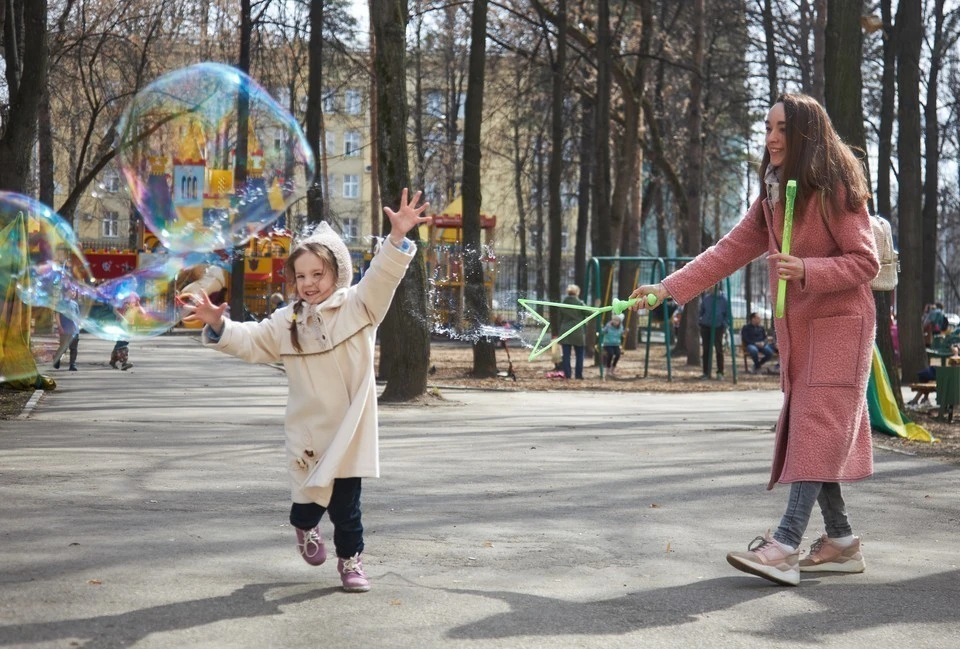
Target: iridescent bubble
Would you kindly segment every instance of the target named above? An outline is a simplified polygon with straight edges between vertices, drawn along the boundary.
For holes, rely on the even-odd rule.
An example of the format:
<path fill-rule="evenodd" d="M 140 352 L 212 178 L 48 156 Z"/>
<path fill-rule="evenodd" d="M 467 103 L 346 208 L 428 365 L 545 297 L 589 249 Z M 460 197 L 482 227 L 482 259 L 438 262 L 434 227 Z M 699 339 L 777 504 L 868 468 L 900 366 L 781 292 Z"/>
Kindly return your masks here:
<path fill-rule="evenodd" d="M 71 225 L 47 206 L 27 196 L 8 192 L 0 192 L 0 253 L 5 273 L 4 284 L 15 286 L 18 297 L 26 304 L 62 312 L 75 311 L 76 305 L 67 303 L 69 294 L 75 293 L 78 287 L 91 283 L 92 275 Z"/>
<path fill-rule="evenodd" d="M 258 231 L 280 218 L 290 205 L 304 196 L 316 170 L 313 157 L 299 124 L 261 86 L 233 67 L 205 62 L 164 75 L 136 94 L 120 120 L 120 165 L 130 187 L 131 195 L 147 226 L 172 251 L 209 251 L 239 246 Z M 249 118 L 242 127 L 237 103 L 242 94 L 248 98 Z M 247 151 L 245 160 L 238 153 L 238 133 L 245 137 Z"/>
<path fill-rule="evenodd" d="M 190 255 L 185 257 L 165 254 L 145 255 L 141 256 L 140 267 L 126 275 L 104 281 L 82 297 L 92 303 L 81 323 L 83 330 L 105 340 L 134 340 L 154 337 L 165 333 L 179 322 L 182 316 L 181 309 L 176 302 L 177 278 L 185 267 L 207 260 L 207 256 Z"/>
<path fill-rule="evenodd" d="M 41 340 L 31 335 L 34 327 L 53 329 L 53 311 L 59 311 L 78 318 L 85 306 L 78 298 L 81 287 L 86 286 L 91 278 L 90 271 L 78 246 L 76 236 L 68 223 L 47 206 L 27 196 L 8 192 L 0 192 L 0 329 L 0 382 L 36 379 L 37 374 L 35 348 L 42 349 Z M 31 306 L 52 310 L 37 309 L 31 310 Z"/>

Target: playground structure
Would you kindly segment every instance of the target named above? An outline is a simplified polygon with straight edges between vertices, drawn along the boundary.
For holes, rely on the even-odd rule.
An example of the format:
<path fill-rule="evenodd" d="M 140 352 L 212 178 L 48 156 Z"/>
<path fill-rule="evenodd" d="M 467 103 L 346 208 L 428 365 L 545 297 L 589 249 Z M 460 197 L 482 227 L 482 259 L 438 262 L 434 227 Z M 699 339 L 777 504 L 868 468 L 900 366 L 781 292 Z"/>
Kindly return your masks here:
<path fill-rule="evenodd" d="M 421 227 L 421 237 L 427 241 L 426 252 L 427 275 L 433 285 L 432 294 L 432 306 L 435 324 L 447 330 L 461 331 L 469 325 L 464 321 L 465 309 L 465 285 L 463 268 L 464 258 L 462 212 L 462 198 L 457 198 L 442 212 L 434 215 L 431 225 Z M 496 258 L 493 252 L 492 239 L 496 223 L 496 216 L 481 215 L 481 261 L 483 268 L 483 280 L 489 308 L 492 307 L 494 286 L 496 277 Z"/>
<path fill-rule="evenodd" d="M 584 291 L 588 305 L 604 305 L 613 303 L 615 270 L 618 264 L 625 262 L 636 265 L 631 288 L 638 286 L 645 267 L 649 268 L 648 272 L 649 284 L 656 284 L 679 266 L 693 259 L 689 257 L 651 257 L 647 256 L 633 257 L 604 256 L 591 258 L 588 263 Z M 668 301 L 651 311 L 646 311 L 645 336 L 644 378 L 648 377 L 650 352 L 654 322 L 653 312 L 663 310 L 663 330 L 668 382 L 672 380 L 672 326 Z M 593 333 L 595 352 L 599 358 L 600 330 L 613 314 L 612 310 L 602 314 L 595 321 Z M 730 350 L 735 350 L 732 311 L 728 309 L 728 331 Z M 712 364 L 714 335 L 712 326 L 707 350 L 708 372 Z M 631 331 L 631 319 L 640 315 L 627 309 L 624 329 Z M 728 300 L 732 294 L 730 277 L 724 279 Z M 732 381 L 737 384 L 737 363 L 732 361 Z M 604 369 L 601 363 L 600 372 L 602 378 Z M 714 312 L 711 322 L 715 320 Z M 715 285 L 714 294 L 718 291 Z"/>

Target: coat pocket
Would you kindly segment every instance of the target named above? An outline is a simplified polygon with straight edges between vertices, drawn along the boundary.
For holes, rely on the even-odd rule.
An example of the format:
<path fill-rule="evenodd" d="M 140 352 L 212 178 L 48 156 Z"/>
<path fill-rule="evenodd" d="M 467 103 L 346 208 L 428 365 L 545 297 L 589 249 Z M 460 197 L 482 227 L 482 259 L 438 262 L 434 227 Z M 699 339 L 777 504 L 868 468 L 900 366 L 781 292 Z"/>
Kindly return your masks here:
<path fill-rule="evenodd" d="M 864 323 L 862 316 L 836 316 L 811 320 L 809 327 L 809 337 L 810 351 L 807 385 L 812 386 L 857 386 L 860 376 L 860 361 Z"/>

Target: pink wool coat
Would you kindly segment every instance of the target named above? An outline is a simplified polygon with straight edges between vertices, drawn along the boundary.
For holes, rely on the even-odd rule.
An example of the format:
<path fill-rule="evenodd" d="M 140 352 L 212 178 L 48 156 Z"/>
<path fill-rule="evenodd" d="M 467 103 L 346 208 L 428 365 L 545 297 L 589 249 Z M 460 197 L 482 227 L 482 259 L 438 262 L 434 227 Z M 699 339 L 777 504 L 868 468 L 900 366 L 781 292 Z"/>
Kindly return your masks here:
<path fill-rule="evenodd" d="M 866 396 L 876 325 L 875 306 L 869 283 L 880 271 L 876 247 L 866 209 L 830 214 L 829 222 L 822 217 L 819 196 L 807 201 L 802 213 L 795 211 L 790 254 L 803 259 L 805 272 L 804 282 L 788 281 L 784 318 L 774 320 L 781 361 L 781 385 L 784 401 L 777 428 L 769 490 L 775 484 L 802 481 L 845 482 L 867 478 L 873 471 L 871 433 Z M 718 242 L 662 282 L 670 294 L 681 305 L 762 254 L 780 251 L 784 218 L 783 201 L 778 202 L 773 211 L 765 198 L 756 200 L 740 223 Z M 769 275 L 771 295 L 776 295 L 778 279 L 773 263 Z"/>

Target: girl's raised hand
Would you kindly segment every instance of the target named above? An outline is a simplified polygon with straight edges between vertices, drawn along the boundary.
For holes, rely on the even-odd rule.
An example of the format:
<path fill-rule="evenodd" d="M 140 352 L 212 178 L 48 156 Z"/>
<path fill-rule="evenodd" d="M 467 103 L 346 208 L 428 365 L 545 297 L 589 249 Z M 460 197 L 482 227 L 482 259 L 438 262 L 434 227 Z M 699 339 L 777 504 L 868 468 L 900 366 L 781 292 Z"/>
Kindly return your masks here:
<path fill-rule="evenodd" d="M 396 245 L 400 245 L 407 232 L 414 227 L 431 221 L 431 217 L 425 217 L 420 215 L 429 207 L 429 203 L 425 203 L 417 208 L 417 204 L 422 196 L 422 192 L 418 191 L 408 203 L 408 188 L 403 188 L 399 210 L 395 212 L 387 206 L 383 208 L 391 223 L 390 239 Z"/>
<path fill-rule="evenodd" d="M 226 302 L 218 306 L 212 304 L 208 295 L 204 290 L 200 288 L 200 294 L 186 294 L 175 297 L 176 303 L 187 311 L 188 315 L 181 319 L 185 322 L 199 321 L 211 327 L 218 336 L 222 331 L 222 320 L 228 305 Z"/>

